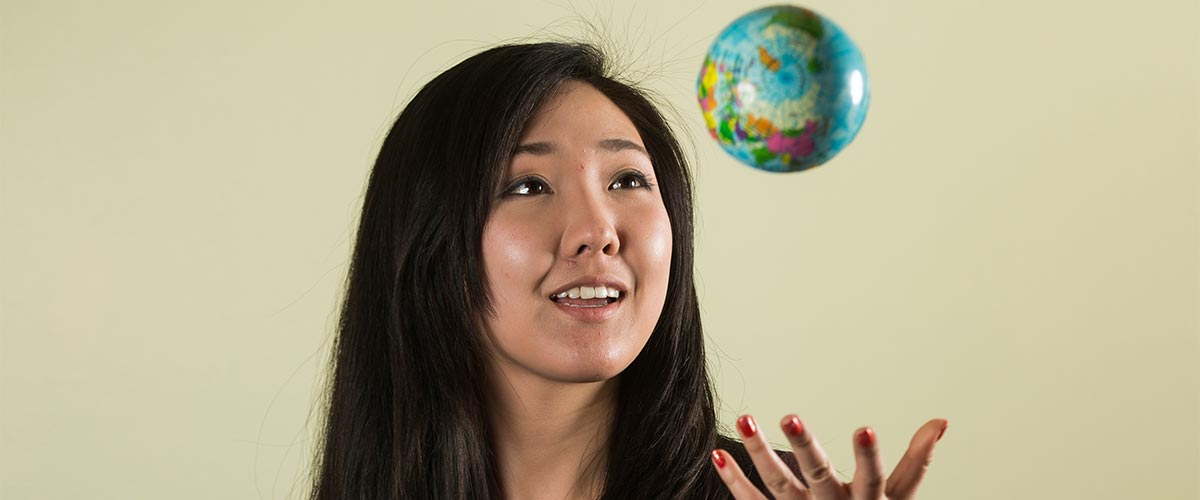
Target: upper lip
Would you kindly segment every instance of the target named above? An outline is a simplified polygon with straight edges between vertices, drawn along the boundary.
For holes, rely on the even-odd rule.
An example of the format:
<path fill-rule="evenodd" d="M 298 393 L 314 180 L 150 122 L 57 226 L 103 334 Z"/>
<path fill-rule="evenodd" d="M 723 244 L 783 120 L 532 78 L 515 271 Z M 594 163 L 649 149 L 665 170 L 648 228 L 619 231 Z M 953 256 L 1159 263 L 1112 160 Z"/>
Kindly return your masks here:
<path fill-rule="evenodd" d="M 628 285 L 623 281 L 612 276 L 600 275 L 595 275 L 591 276 L 584 276 L 563 285 L 562 285 L 549 295 L 554 296 L 576 287 L 585 286 L 596 286 L 601 285 L 611 289 L 615 289 L 624 292 L 628 292 Z"/>

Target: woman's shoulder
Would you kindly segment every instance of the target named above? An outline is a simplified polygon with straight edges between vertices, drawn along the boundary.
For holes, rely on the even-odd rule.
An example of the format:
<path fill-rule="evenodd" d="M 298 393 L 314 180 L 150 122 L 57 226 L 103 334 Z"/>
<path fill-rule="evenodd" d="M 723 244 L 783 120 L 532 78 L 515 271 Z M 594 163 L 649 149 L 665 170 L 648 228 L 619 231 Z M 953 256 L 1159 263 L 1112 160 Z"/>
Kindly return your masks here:
<path fill-rule="evenodd" d="M 725 436 L 718 436 L 718 447 L 726 451 L 736 461 L 738 465 L 752 483 L 761 490 L 765 487 L 762 480 L 750 456 L 743 443 Z M 801 473 L 799 465 L 791 451 L 773 450 L 791 470 L 793 474 L 803 482 L 807 484 Z"/>

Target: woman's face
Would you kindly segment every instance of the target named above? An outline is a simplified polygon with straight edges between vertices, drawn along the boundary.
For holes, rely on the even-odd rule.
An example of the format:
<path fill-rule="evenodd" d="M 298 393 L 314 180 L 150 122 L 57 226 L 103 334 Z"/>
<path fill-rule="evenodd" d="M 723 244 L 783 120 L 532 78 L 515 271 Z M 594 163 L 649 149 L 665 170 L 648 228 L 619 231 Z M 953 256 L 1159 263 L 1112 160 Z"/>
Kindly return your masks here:
<path fill-rule="evenodd" d="M 484 320 L 496 364 L 507 376 L 530 375 L 553 381 L 584 382 L 610 379 L 625 369 L 643 348 L 659 318 L 666 295 L 672 249 L 671 228 L 652 165 L 635 126 L 614 103 L 589 84 L 570 81 L 540 108 L 525 129 L 483 232 L 483 261 L 494 314 Z"/>

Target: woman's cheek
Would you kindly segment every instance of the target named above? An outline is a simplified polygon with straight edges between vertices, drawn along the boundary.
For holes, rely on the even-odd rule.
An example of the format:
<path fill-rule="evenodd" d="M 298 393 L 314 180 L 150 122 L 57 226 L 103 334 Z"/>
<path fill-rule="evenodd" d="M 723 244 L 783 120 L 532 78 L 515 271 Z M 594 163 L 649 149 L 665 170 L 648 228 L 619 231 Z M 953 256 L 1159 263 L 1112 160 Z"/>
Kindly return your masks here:
<path fill-rule="evenodd" d="M 654 253 L 654 257 L 656 265 L 661 266 L 669 266 L 672 255 L 672 233 L 668 217 L 664 212 L 661 217 L 659 227 L 656 233 Z"/>
<path fill-rule="evenodd" d="M 505 219 L 494 217 L 485 228 L 483 242 L 483 263 L 486 285 L 493 306 L 498 314 L 506 317 L 514 307 L 522 307 L 518 297 L 513 291 L 520 289 L 521 282 L 528 279 L 521 270 L 530 268 L 532 258 L 522 233 L 519 229 L 505 223 Z"/>
<path fill-rule="evenodd" d="M 649 278 L 655 289 L 665 296 L 666 289 L 669 276 L 672 253 L 672 232 L 669 219 L 664 208 L 661 211 L 642 218 L 645 223 L 637 240 L 643 242 L 642 255 L 643 275 Z"/>
<path fill-rule="evenodd" d="M 543 238 L 532 228 L 509 224 L 505 219 L 494 221 L 485 237 L 485 263 L 490 274 L 511 284 L 527 275 L 530 269 L 534 269 L 544 251 L 539 252 L 535 244 Z"/>

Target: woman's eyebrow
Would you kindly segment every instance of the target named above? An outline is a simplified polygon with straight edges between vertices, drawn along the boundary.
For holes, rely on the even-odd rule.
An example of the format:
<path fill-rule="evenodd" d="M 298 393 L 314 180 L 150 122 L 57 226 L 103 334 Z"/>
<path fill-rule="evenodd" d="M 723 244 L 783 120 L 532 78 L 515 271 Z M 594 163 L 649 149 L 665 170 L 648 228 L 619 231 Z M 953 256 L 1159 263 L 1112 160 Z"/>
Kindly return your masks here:
<path fill-rule="evenodd" d="M 556 147 L 551 143 L 547 142 L 535 142 L 518 145 L 513 154 L 514 156 L 522 154 L 531 154 L 536 156 L 540 156 L 554 153 L 556 151 Z"/>
<path fill-rule="evenodd" d="M 606 139 L 599 142 L 600 148 L 610 152 L 619 152 L 627 150 L 634 150 L 648 157 L 648 153 L 643 147 L 633 142 L 626 139 Z"/>
<path fill-rule="evenodd" d="M 629 140 L 625 139 L 614 138 L 612 139 L 604 139 L 597 144 L 599 148 L 606 151 L 615 153 L 627 150 L 633 150 L 648 156 L 647 151 L 641 146 Z M 556 153 L 558 148 L 551 142 L 533 142 L 519 145 L 515 149 L 513 155 L 526 154 L 531 154 L 535 156 L 541 156 Z"/>

